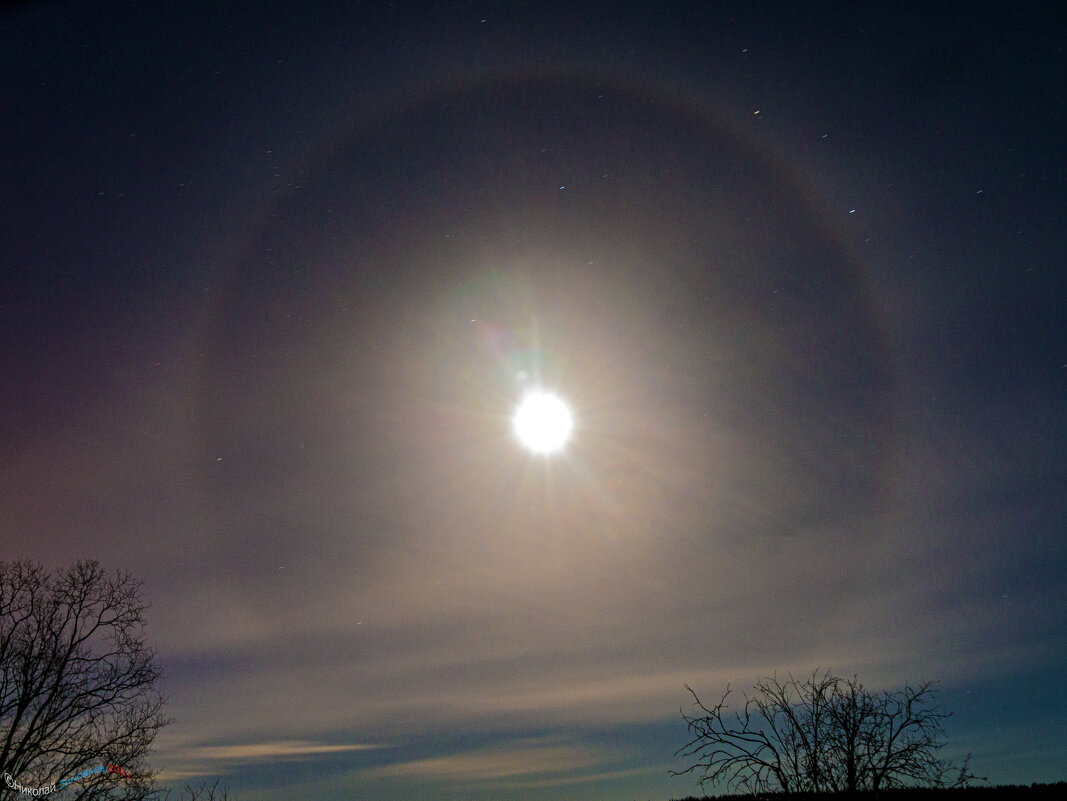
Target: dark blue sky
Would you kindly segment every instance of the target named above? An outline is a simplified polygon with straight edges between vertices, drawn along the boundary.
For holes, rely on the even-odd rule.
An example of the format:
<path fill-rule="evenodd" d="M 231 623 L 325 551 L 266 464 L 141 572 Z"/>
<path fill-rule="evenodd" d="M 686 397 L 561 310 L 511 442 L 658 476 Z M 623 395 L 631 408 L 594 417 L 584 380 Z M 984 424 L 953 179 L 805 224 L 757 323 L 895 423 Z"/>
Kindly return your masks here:
<path fill-rule="evenodd" d="M 219 774 L 242 800 L 357 798 L 618 799 L 690 795 L 692 779 L 667 777 L 684 737 L 685 682 L 709 695 L 767 674 L 828 667 L 878 688 L 937 678 L 949 720 L 947 750 L 996 783 L 1065 779 L 1065 529 L 1067 369 L 1063 23 L 1039 6 L 808 4 L 648 4 L 311 4 L 20 4 L 0 16 L 0 142 L 0 558 L 32 557 L 54 567 L 90 557 L 143 578 L 175 723 L 160 738 L 155 762 L 168 782 Z M 553 386 L 575 407 L 576 436 L 565 454 L 545 461 L 517 448 L 508 416 L 530 380 Z"/>

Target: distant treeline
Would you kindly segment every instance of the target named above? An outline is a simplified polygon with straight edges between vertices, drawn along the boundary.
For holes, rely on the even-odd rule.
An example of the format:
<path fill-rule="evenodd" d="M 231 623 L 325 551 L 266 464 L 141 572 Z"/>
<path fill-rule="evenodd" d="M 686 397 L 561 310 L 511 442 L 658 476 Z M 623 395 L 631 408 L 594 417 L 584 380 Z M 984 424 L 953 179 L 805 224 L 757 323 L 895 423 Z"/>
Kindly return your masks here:
<path fill-rule="evenodd" d="M 1053 798 L 1062 799 L 1067 791 L 1067 782 L 1062 781 L 1052 784 L 1010 785 L 991 786 L 987 785 L 945 789 L 929 788 L 908 788 L 855 793 L 863 801 L 954 801 L 1013 801 L 1016 797 L 1029 801 L 1042 801 Z M 671 801 L 816 801 L 820 799 L 839 801 L 849 796 L 845 793 L 762 793 L 745 795 L 735 794 L 713 795 L 700 797 L 692 796 Z"/>

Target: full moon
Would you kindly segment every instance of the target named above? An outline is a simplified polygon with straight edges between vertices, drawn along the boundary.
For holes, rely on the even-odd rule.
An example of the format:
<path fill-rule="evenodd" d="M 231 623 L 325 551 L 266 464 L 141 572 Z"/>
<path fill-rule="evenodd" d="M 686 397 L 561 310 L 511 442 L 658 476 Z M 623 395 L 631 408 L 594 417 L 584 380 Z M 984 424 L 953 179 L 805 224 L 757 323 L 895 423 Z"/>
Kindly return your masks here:
<path fill-rule="evenodd" d="M 573 429 L 573 418 L 570 410 L 564 401 L 554 393 L 538 390 L 525 395 L 517 408 L 513 418 L 513 426 L 515 433 L 521 444 L 534 453 L 549 454 L 561 450 L 569 439 Z"/>

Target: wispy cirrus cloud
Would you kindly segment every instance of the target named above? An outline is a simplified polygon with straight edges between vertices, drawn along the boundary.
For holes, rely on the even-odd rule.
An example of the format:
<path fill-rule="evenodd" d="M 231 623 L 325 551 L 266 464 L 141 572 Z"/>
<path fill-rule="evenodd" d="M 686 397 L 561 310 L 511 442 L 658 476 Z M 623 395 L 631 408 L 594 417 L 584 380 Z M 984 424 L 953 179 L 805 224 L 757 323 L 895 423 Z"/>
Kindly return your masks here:
<path fill-rule="evenodd" d="M 603 768 L 619 760 L 621 754 L 608 752 L 594 746 L 571 743 L 552 737 L 542 737 L 515 743 L 489 747 L 437 757 L 424 758 L 372 768 L 363 773 L 367 778 L 402 778 L 463 785 L 540 786 L 587 781 L 596 776 L 606 775 Z"/>
<path fill-rule="evenodd" d="M 366 743 L 340 744 L 327 744 L 306 740 L 278 740 L 260 742 L 205 746 L 174 744 L 169 744 L 169 752 L 174 754 L 173 767 L 161 773 L 158 778 L 164 782 L 214 774 L 224 769 L 229 770 L 237 767 L 265 761 L 289 761 L 315 758 L 340 753 L 378 749 L 386 746 Z"/>
<path fill-rule="evenodd" d="M 223 746 L 207 746 L 194 749 L 189 754 L 198 758 L 216 760 L 244 761 L 262 759 L 281 759 L 348 751 L 375 749 L 383 746 L 371 744 L 326 745 L 307 741 L 286 740 L 258 743 L 239 744 Z"/>

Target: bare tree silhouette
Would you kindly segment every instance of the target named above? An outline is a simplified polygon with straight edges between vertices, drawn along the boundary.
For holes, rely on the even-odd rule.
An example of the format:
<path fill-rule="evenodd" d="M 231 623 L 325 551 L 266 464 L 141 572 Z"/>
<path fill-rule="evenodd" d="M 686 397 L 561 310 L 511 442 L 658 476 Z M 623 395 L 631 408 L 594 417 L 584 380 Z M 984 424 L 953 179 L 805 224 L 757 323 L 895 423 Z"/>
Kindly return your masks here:
<path fill-rule="evenodd" d="M 65 778 L 88 774 L 66 785 L 75 801 L 106 799 L 146 799 L 160 792 L 145 760 L 158 730 L 169 722 L 162 713 L 164 700 L 157 686 L 162 672 L 142 635 L 145 606 L 141 599 L 142 583 L 123 573 L 108 576 L 97 561 L 84 561 L 50 575 L 33 561 L 0 562 L 0 773 L 0 799 L 12 798 L 20 791 L 14 786 L 51 787 Z"/>
<path fill-rule="evenodd" d="M 187 785 L 179 794 L 175 801 L 236 801 L 229 793 L 228 788 L 219 788 L 219 780 L 216 776 L 214 783 L 209 787 L 205 782 L 197 787 Z M 167 790 L 161 801 L 170 801 L 171 790 Z"/>
<path fill-rule="evenodd" d="M 940 757 L 944 742 L 943 721 L 951 715 L 936 708 L 933 682 L 882 692 L 870 692 L 855 677 L 847 680 L 816 670 L 809 678 L 780 681 L 775 677 L 759 679 L 742 707 L 730 717 L 727 706 L 729 686 L 715 707 L 706 707 L 689 685 L 685 686 L 704 715 L 682 715 L 693 737 L 675 755 L 696 758 L 692 765 L 672 775 L 703 771 L 699 784 L 722 783 L 730 790 L 749 792 L 852 792 L 909 786 L 958 787 L 978 778 L 967 769 L 969 755 L 959 768 Z"/>

